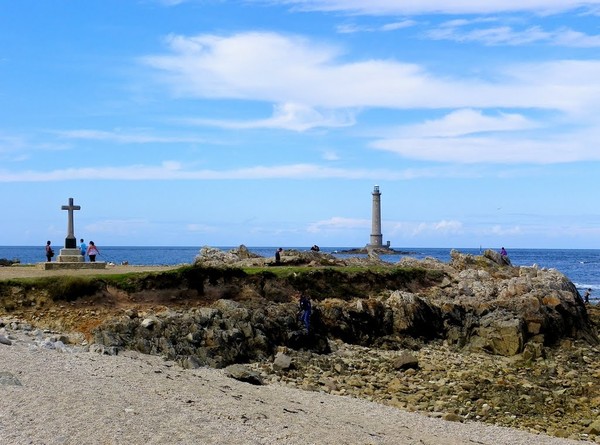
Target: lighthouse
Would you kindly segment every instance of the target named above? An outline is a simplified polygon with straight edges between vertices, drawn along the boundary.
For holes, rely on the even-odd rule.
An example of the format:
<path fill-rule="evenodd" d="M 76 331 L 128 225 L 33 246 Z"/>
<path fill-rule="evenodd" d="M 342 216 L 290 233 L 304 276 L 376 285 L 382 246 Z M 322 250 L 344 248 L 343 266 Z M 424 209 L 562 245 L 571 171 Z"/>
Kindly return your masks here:
<path fill-rule="evenodd" d="M 382 241 L 381 224 L 381 194 L 379 190 L 379 186 L 375 184 L 372 194 L 372 226 L 370 238 L 370 242 L 367 246 L 367 248 L 375 248 L 375 249 L 383 247 Z"/>

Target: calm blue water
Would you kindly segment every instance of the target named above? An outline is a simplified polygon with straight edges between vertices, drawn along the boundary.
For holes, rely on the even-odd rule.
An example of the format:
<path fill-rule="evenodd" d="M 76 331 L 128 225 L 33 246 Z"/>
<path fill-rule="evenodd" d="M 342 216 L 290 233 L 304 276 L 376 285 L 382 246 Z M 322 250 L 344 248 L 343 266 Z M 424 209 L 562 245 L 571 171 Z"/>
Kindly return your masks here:
<path fill-rule="evenodd" d="M 582 294 L 586 288 L 592 288 L 592 298 L 597 301 L 600 297 L 600 249 L 513 249 L 508 252 L 512 263 L 517 266 L 529 266 L 536 264 L 541 267 L 555 268 L 562 272 L 574 282 Z M 202 246 L 190 247 L 134 247 L 100 246 L 100 255 L 97 260 L 118 263 L 127 261 L 132 265 L 172 265 L 192 263 Z M 23 263 L 33 263 L 45 261 L 45 251 L 43 246 L 0 246 L 0 258 L 13 259 L 18 259 Z M 411 252 L 408 256 L 420 259 L 427 257 L 437 258 L 445 262 L 450 260 L 450 248 L 404 248 L 401 250 Z M 275 247 L 248 247 L 251 251 L 265 257 L 270 257 L 274 255 Z M 322 248 L 322 252 L 331 253 L 342 258 L 351 255 L 335 253 L 350 248 L 338 247 Z M 390 262 L 396 262 L 406 255 L 391 255 L 381 257 Z M 480 254 L 480 249 L 456 249 L 463 253 Z M 293 247 L 298 250 L 309 250 L 309 247 Z M 226 251 L 233 247 L 220 247 Z M 58 254 L 59 247 L 54 247 Z"/>

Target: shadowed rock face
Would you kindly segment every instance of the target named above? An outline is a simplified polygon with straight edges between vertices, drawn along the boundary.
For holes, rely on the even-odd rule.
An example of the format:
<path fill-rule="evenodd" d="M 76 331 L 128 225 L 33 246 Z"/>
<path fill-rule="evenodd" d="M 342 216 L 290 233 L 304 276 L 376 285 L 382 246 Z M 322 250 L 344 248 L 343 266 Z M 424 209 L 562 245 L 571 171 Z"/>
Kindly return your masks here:
<path fill-rule="evenodd" d="M 474 256 L 452 252 L 450 264 L 430 259 L 419 261 L 406 257 L 399 264 L 352 274 L 343 269 L 309 268 L 284 278 L 269 274 L 250 276 L 224 269 L 221 277 L 217 269 L 211 269 L 210 276 L 202 278 L 202 269 L 191 272 L 198 299 L 210 295 L 207 307 L 160 312 L 150 319 L 145 315 L 136 313 L 105 323 L 95 331 L 95 341 L 110 347 L 130 348 L 179 360 L 188 366 L 210 365 L 218 367 L 273 356 L 278 345 L 324 353 L 328 351 L 327 338 L 339 339 L 347 343 L 392 348 L 405 347 L 408 338 L 423 341 L 442 339 L 455 346 L 507 356 L 521 353 L 530 345 L 549 345 L 564 337 L 582 338 L 595 345 L 598 339 L 588 319 L 586 310 L 574 285 L 558 271 L 527 267 L 511 267 L 492 255 Z M 298 318 L 297 302 L 290 296 L 299 290 L 310 296 L 313 302 L 311 333 L 305 333 Z M 186 287 L 185 275 L 178 287 Z"/>

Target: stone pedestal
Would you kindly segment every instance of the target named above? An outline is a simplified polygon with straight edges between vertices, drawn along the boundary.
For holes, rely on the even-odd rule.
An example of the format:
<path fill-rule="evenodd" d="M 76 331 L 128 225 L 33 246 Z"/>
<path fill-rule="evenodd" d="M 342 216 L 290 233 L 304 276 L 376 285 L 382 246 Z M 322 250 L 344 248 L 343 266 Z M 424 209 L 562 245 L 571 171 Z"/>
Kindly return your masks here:
<path fill-rule="evenodd" d="M 38 263 L 38 264 L 42 270 L 70 270 L 93 269 L 106 269 L 106 262 L 47 262 Z"/>
<path fill-rule="evenodd" d="M 77 241 L 75 237 L 73 236 L 67 236 L 65 240 L 65 248 L 69 249 L 73 249 L 77 248 Z"/>
<path fill-rule="evenodd" d="M 83 263 L 85 259 L 81 254 L 80 248 L 62 248 L 57 259 L 57 263 Z"/>

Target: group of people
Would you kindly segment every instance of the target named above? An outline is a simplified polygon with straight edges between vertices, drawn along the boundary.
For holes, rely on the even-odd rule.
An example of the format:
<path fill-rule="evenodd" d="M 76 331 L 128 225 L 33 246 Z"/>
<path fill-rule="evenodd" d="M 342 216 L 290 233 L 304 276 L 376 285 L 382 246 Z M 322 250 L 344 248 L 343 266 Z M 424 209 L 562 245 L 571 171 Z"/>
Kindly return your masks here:
<path fill-rule="evenodd" d="M 86 254 L 89 258 L 89 262 L 96 262 L 96 256 L 100 254 L 98 249 L 93 241 L 90 241 L 88 245 L 84 241 L 84 239 L 80 239 L 80 248 L 81 254 L 85 260 Z M 46 256 L 48 262 L 51 262 L 54 255 L 54 251 L 51 245 L 51 241 L 47 241 L 45 248 Z"/>

